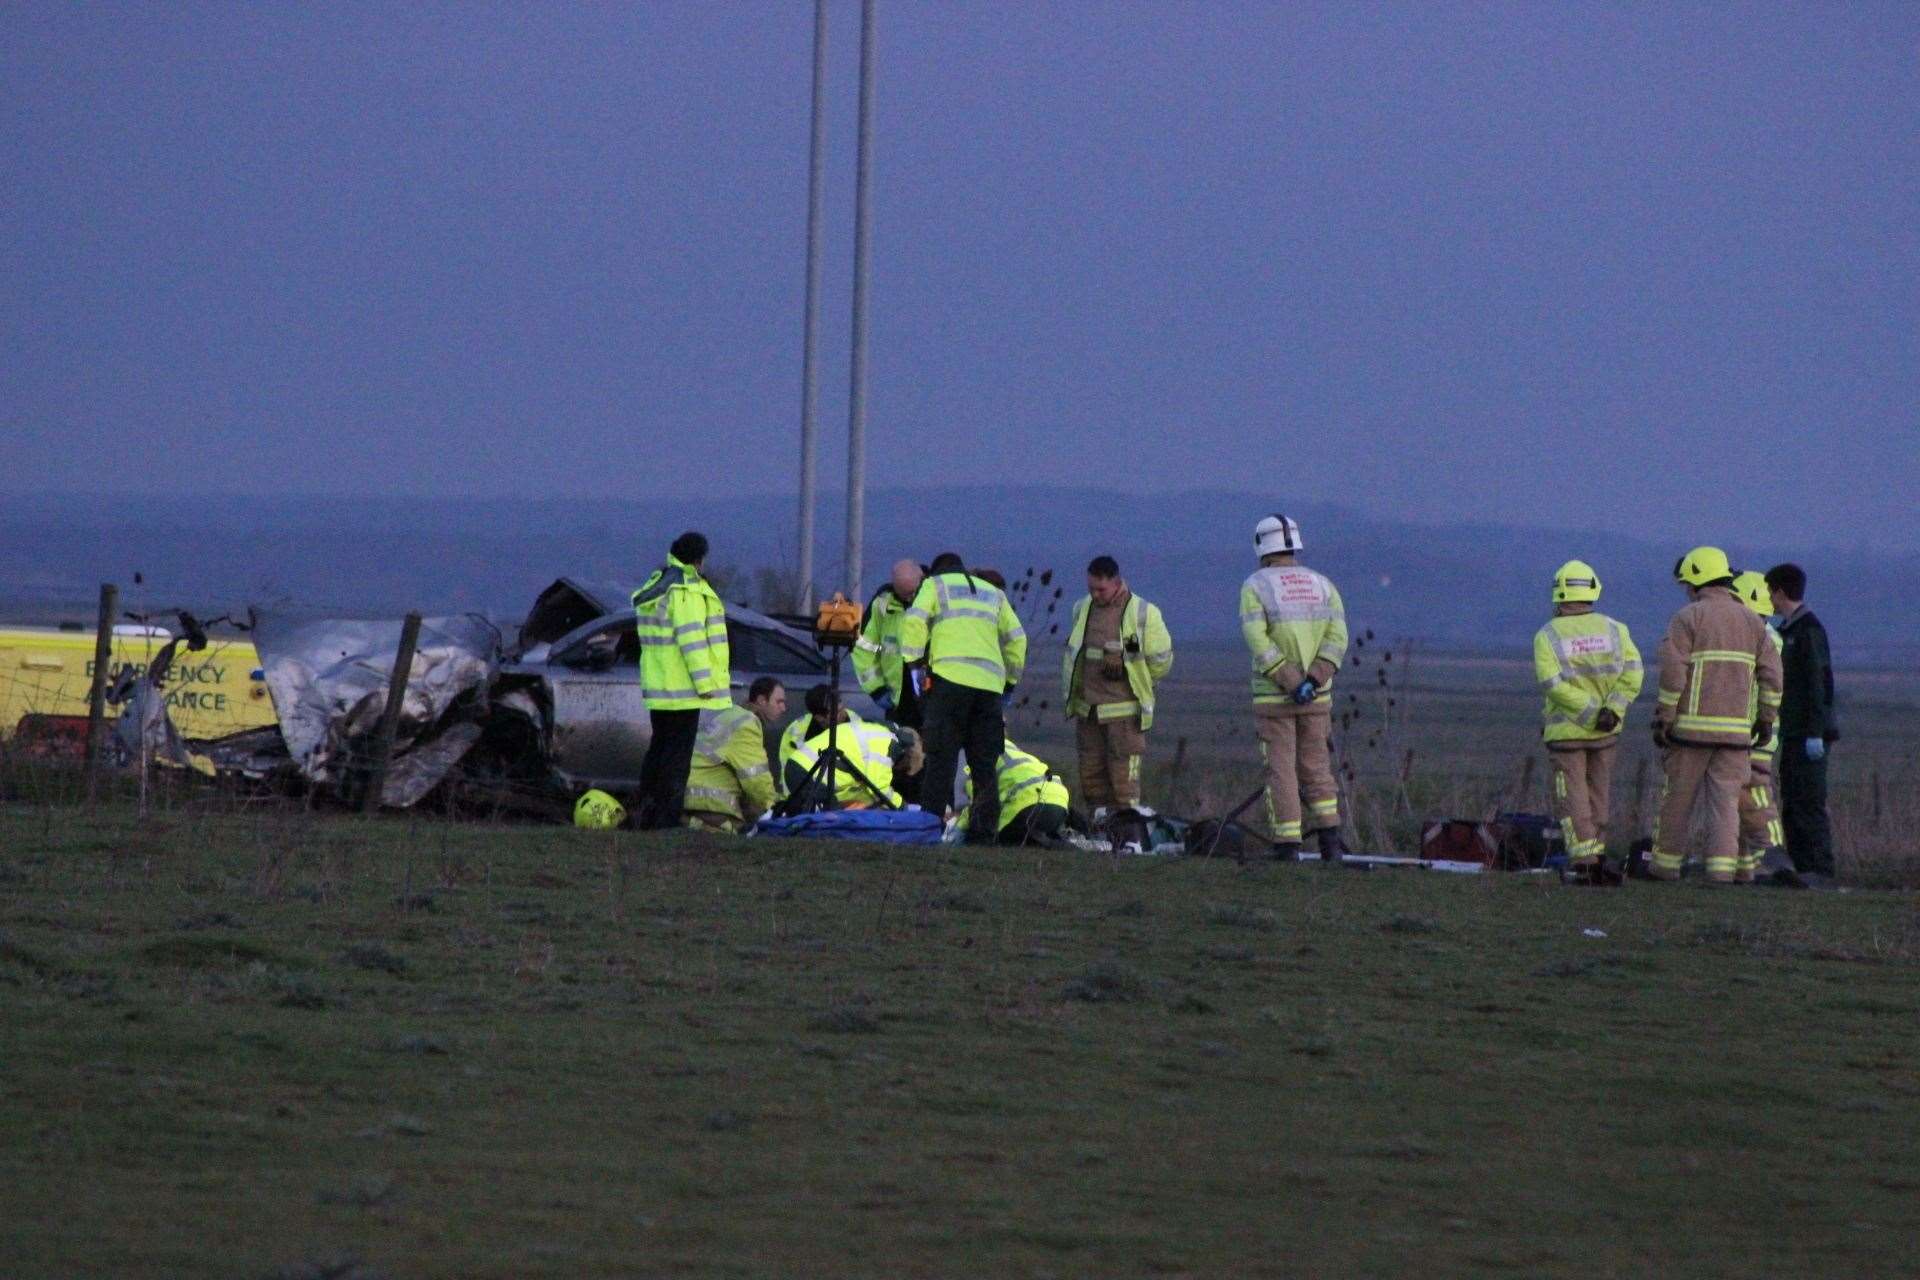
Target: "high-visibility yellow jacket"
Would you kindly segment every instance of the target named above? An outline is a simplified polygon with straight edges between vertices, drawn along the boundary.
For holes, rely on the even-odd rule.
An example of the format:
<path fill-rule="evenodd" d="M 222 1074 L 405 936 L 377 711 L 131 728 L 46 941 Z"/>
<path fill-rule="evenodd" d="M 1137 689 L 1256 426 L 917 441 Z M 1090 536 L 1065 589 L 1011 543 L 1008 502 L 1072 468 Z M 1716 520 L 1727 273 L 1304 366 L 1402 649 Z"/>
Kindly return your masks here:
<path fill-rule="evenodd" d="M 1018 747 L 1009 739 L 997 764 L 996 779 L 999 806 L 998 831 L 1003 831 L 1021 813 L 1036 804 L 1045 803 L 1065 808 L 1069 803 L 1069 790 L 1043 761 Z M 974 784 L 969 770 L 966 780 L 967 796 L 971 802 Z M 965 825 L 967 814 L 963 812 L 961 825 Z"/>
<path fill-rule="evenodd" d="M 1773 730 L 1767 741 L 1754 748 L 1751 754 L 1752 763 L 1769 771 L 1780 744 L 1780 718 L 1777 714 L 1772 718 Z M 1784 654 L 1784 640 L 1778 630 L 1768 621 L 1767 633 L 1777 654 Z M 1751 715 L 1756 721 L 1759 717 L 1760 705 L 1758 684 L 1756 680 L 1754 696 L 1750 701 Z"/>
<path fill-rule="evenodd" d="M 836 726 L 834 737 L 844 760 L 856 766 L 892 805 L 898 806 L 902 799 L 892 788 L 895 735 L 879 723 L 850 721 Z M 786 787 L 790 793 L 802 784 L 814 768 L 827 745 L 828 735 L 822 731 L 800 743 L 787 757 L 783 766 Z M 843 808 L 866 808 L 876 804 L 872 794 L 853 774 L 836 770 L 833 789 L 836 802 Z"/>
<path fill-rule="evenodd" d="M 1019 681 L 1024 672 L 1028 638 L 1006 595 L 991 584 L 962 571 L 928 576 L 905 613 L 901 628 L 901 657 L 908 665 L 926 658 L 931 674 L 941 680 L 998 694 Z"/>
<path fill-rule="evenodd" d="M 1622 719 L 1642 688 L 1644 673 L 1641 657 L 1625 625 L 1601 613 L 1589 611 L 1556 615 L 1535 634 L 1533 649 L 1536 678 L 1544 694 L 1543 737 L 1548 744 L 1603 742 L 1617 737 L 1619 730 L 1602 734 L 1593 724 L 1601 709 L 1610 709 Z"/>
<path fill-rule="evenodd" d="M 632 596 L 640 646 L 640 675 L 643 700 L 650 710 L 720 709 L 731 705 L 729 652 L 724 604 L 696 569 L 670 556 L 665 567 L 656 570 Z"/>
<path fill-rule="evenodd" d="M 686 788 L 685 809 L 717 814 L 741 823 L 752 820 L 770 808 L 775 798 L 775 785 L 767 758 L 764 732 L 759 717 L 745 708 L 730 704 L 724 709 L 702 709 Z"/>
<path fill-rule="evenodd" d="M 901 655 L 901 631 L 908 605 L 901 602 L 890 586 L 881 589 L 870 601 L 860 635 L 852 650 L 852 666 L 860 686 L 869 696 L 877 697 L 885 692 L 898 706 L 903 688 L 904 664 Z"/>
<path fill-rule="evenodd" d="M 1330 702 L 1333 678 L 1344 659 L 1349 638 L 1340 593 L 1326 577 L 1301 565 L 1274 565 L 1256 570 L 1244 583 L 1240 599 L 1240 618 L 1243 636 L 1252 656 L 1252 691 L 1254 704 L 1285 704 L 1303 680 L 1312 678 L 1318 686 L 1315 703 Z"/>
<path fill-rule="evenodd" d="M 1654 715 L 1673 740 L 1687 745 L 1751 747 L 1753 723 L 1757 716 L 1778 722 L 1782 691 L 1782 652 L 1765 636 L 1768 629 L 1762 619 L 1724 587 L 1710 586 L 1674 615 L 1659 651 L 1659 692 Z"/>
<path fill-rule="evenodd" d="M 1154 685 L 1168 674 L 1174 661 L 1172 643 L 1159 608 L 1133 594 L 1122 612 L 1120 634 L 1121 642 L 1137 641 L 1137 647 L 1129 647 L 1123 659 L 1129 686 L 1134 695 L 1134 701 L 1103 704 L 1097 710 L 1100 719 L 1139 715 L 1142 731 L 1151 728 L 1155 706 Z M 1080 665 L 1084 658 L 1084 637 L 1092 597 L 1084 595 L 1074 606 L 1072 625 L 1063 660 L 1063 705 L 1068 718 L 1084 716 L 1091 712 L 1080 690 Z"/>
<path fill-rule="evenodd" d="M 786 793 L 785 779 L 787 765 L 793 753 L 803 745 L 809 737 L 823 736 L 824 730 L 809 731 L 812 723 L 812 717 L 804 713 L 788 724 L 787 728 L 781 733 L 777 750 L 777 767 L 776 788 L 783 797 Z M 850 709 L 843 707 L 849 723 L 863 723 L 862 717 Z"/>

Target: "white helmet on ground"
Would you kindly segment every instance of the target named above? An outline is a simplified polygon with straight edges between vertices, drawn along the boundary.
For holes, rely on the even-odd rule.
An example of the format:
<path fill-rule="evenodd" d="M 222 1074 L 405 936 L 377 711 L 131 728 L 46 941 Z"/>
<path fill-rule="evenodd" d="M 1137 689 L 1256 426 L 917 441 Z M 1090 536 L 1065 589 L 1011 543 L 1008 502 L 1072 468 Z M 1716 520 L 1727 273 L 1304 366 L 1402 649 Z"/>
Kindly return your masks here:
<path fill-rule="evenodd" d="M 1263 557 L 1270 554 L 1289 553 L 1302 549 L 1302 544 L 1297 523 L 1284 515 L 1274 514 L 1263 518 L 1256 526 L 1254 533 L 1254 543 L 1257 556 Z"/>

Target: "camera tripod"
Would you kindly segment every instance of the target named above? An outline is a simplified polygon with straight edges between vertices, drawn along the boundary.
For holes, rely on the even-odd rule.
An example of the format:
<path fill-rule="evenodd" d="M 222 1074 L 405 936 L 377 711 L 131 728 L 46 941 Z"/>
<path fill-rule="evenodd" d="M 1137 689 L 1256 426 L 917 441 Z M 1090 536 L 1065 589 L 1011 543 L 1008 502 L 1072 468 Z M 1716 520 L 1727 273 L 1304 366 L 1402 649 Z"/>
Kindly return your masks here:
<path fill-rule="evenodd" d="M 816 630 L 816 641 L 830 656 L 831 681 L 829 685 L 826 745 L 808 772 L 805 780 L 779 808 L 780 816 L 839 808 L 837 774 L 847 774 L 859 783 L 872 798 L 876 808 L 891 810 L 900 807 L 851 760 L 847 758 L 840 745 L 840 684 L 843 656 L 852 645 L 852 638 L 824 630 Z"/>

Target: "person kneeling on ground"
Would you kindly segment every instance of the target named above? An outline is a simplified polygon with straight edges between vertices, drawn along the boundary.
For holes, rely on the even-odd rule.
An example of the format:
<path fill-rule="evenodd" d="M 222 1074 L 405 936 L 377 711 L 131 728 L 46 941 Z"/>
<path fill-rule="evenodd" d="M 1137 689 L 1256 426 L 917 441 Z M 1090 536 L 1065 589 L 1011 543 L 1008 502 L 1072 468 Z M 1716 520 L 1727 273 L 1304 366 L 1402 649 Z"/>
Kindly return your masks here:
<path fill-rule="evenodd" d="M 775 782 L 767 758 L 765 728 L 786 713 L 786 692 L 777 680 L 762 676 L 750 689 L 746 705 L 701 711 L 685 795 L 684 810 L 686 826 L 733 832 L 745 829 L 772 806 L 775 798 Z"/>
<path fill-rule="evenodd" d="M 783 745 L 783 777 L 788 796 L 795 798 L 797 811 L 826 808 L 851 809 L 900 806 L 903 801 L 893 786 L 896 771 L 910 776 L 920 771 L 925 760 L 919 737 L 912 729 L 890 730 L 883 724 L 855 719 L 844 706 L 839 707 L 831 740 L 839 750 L 830 794 L 823 769 L 815 775 L 830 739 L 825 726 L 833 706 L 830 686 L 818 685 L 809 690 L 806 697 L 809 735 L 788 751 Z"/>
<path fill-rule="evenodd" d="M 1059 777 L 1041 760 L 1016 746 L 1009 738 L 997 766 L 998 829 L 995 843 L 1005 846 L 1058 845 L 1068 819 L 1069 792 Z M 971 801 L 974 785 L 970 769 L 967 775 L 967 794 Z M 963 831 L 970 821 L 970 810 L 960 818 Z"/>

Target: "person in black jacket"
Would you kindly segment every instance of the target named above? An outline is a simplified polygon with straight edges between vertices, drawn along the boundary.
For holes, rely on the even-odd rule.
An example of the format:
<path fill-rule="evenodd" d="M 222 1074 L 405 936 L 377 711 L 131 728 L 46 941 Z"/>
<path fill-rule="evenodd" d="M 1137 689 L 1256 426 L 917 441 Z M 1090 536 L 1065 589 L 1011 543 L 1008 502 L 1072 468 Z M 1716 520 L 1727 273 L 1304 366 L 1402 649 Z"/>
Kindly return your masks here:
<path fill-rule="evenodd" d="M 1780 744 L 1778 776 L 1787 851 L 1797 872 L 1831 877 L 1836 873 L 1827 802 L 1828 745 L 1839 738 L 1834 712 L 1834 684 L 1828 638 L 1821 621 L 1805 606 L 1806 572 L 1796 564 L 1782 563 L 1765 574 L 1783 642 L 1784 691 L 1779 723 Z"/>

